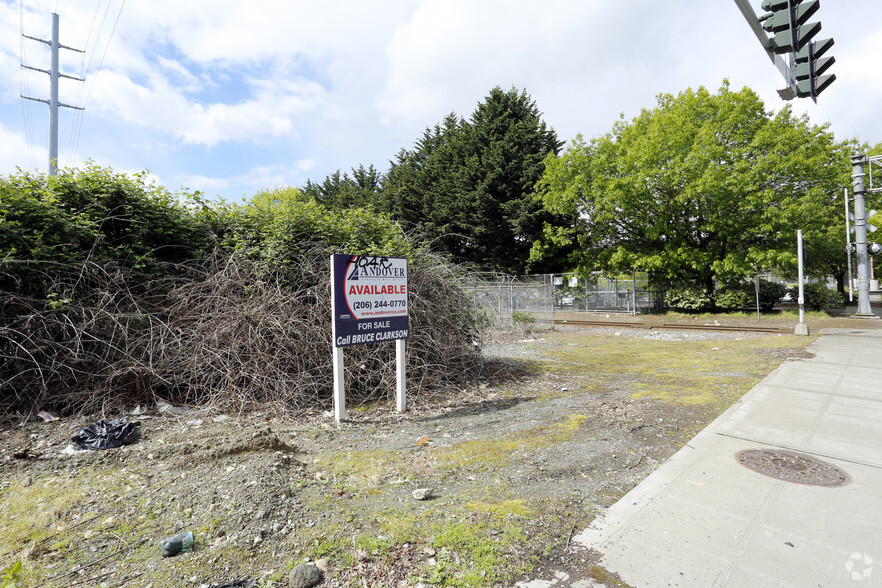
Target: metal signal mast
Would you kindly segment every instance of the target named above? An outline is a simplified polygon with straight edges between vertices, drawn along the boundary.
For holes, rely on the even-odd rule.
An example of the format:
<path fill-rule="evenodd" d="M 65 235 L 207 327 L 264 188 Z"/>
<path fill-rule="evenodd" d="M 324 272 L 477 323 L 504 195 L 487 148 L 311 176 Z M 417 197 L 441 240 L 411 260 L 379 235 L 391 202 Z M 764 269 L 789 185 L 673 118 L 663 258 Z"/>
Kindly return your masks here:
<path fill-rule="evenodd" d="M 762 0 L 761 9 L 768 11 L 758 18 L 748 0 L 734 0 L 770 58 L 782 76 L 784 84 L 777 90 L 782 99 L 809 98 L 816 102 L 818 95 L 835 81 L 836 75 L 825 73 L 836 62 L 833 56 L 823 57 L 835 43 L 832 38 L 815 41 L 811 40 L 821 29 L 821 23 L 807 21 L 819 10 L 820 0 Z"/>
<path fill-rule="evenodd" d="M 60 103 L 58 99 L 58 82 L 61 77 L 83 82 L 84 79 L 59 72 L 59 48 L 84 53 L 84 51 L 62 45 L 59 41 L 59 14 L 52 13 L 52 37 L 50 41 L 26 35 L 22 37 L 47 44 L 51 50 L 50 69 L 46 70 L 22 64 L 23 68 L 48 74 L 50 78 L 50 96 L 48 100 L 21 95 L 25 99 L 49 104 L 49 175 L 53 176 L 57 174 L 58 152 L 58 106 L 79 110 L 84 110 L 84 108 L 76 106 Z"/>

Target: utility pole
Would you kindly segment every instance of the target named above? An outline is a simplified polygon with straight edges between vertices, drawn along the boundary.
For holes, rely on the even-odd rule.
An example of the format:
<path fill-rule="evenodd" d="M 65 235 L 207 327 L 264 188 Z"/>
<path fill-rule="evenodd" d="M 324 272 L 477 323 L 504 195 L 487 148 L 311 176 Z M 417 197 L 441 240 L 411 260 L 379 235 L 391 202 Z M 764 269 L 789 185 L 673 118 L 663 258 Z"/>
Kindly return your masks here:
<path fill-rule="evenodd" d="M 84 108 L 61 103 L 58 99 L 58 82 L 61 77 L 84 82 L 82 78 L 60 73 L 59 68 L 59 49 L 65 49 L 83 53 L 85 51 L 61 45 L 59 41 L 59 14 L 52 13 L 52 38 L 49 40 L 23 35 L 25 38 L 48 44 L 51 50 L 50 69 L 46 70 L 21 64 L 23 68 L 48 74 L 50 78 L 50 98 L 47 100 L 21 95 L 25 99 L 44 103 L 49 105 L 49 175 L 53 176 L 57 174 L 58 152 L 58 106 L 84 111 Z"/>
<path fill-rule="evenodd" d="M 858 296 L 858 310 L 852 317 L 859 318 L 878 319 L 879 317 L 872 312 L 869 301 L 869 261 L 867 237 L 866 207 L 865 198 L 866 191 L 864 166 L 869 163 L 867 155 L 858 153 L 852 156 L 851 160 L 852 166 L 855 226 L 855 240 L 857 260 Z"/>

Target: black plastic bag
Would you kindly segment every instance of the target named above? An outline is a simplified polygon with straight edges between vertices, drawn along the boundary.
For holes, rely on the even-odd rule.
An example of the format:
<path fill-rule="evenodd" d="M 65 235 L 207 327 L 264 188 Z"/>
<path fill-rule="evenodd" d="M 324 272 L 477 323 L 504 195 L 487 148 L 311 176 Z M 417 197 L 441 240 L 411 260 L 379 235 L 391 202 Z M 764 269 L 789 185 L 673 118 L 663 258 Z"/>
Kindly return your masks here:
<path fill-rule="evenodd" d="M 136 423 L 130 423 L 126 417 L 110 421 L 102 420 L 92 425 L 79 429 L 71 439 L 78 449 L 101 450 L 115 448 L 134 443 L 137 439 Z"/>

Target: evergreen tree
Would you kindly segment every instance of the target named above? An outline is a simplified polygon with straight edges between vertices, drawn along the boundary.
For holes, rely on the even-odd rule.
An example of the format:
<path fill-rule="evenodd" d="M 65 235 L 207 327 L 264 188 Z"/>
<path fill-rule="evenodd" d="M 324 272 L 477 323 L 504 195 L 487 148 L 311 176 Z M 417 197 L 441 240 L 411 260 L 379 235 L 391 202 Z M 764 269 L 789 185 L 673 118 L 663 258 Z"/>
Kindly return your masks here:
<path fill-rule="evenodd" d="M 355 207 L 386 211 L 389 207 L 385 200 L 382 190 L 383 175 L 372 165 L 367 168 L 360 164 L 358 168 L 352 168 L 352 177 L 347 173 L 342 174 L 339 170 L 327 176 L 323 182 L 319 184 L 308 180 L 302 191 L 305 196 L 314 200 L 331 210 L 340 211 Z"/>
<path fill-rule="evenodd" d="M 561 147 L 554 131 L 546 126 L 533 100 L 524 92 L 513 89 L 506 92 L 497 86 L 466 121 L 452 113 L 433 128 L 426 130 L 413 150 L 399 153 L 386 179 L 385 190 L 395 217 L 421 232 L 436 248 L 448 252 L 459 261 L 471 263 L 482 269 L 521 273 L 528 269 L 530 248 L 545 224 L 558 222 L 557 217 L 544 210 L 534 195 L 533 187 L 542 174 L 548 153 L 557 154 Z M 550 264 L 542 262 L 532 269 L 541 269 Z"/>

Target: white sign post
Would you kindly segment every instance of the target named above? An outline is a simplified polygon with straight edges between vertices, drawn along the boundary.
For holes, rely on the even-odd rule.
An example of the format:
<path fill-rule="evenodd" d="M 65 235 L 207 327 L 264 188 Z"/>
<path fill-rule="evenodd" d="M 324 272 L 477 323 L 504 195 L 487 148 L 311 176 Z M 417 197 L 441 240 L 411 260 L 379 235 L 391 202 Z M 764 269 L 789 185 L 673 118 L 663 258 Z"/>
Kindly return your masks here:
<path fill-rule="evenodd" d="M 405 358 L 406 344 L 406 339 L 396 339 L 396 405 L 397 411 L 402 412 L 406 411 L 406 362 Z"/>
<path fill-rule="evenodd" d="M 343 348 L 347 346 L 396 340 L 396 406 L 398 411 L 406 410 L 405 341 L 409 335 L 407 259 L 373 256 L 356 256 L 335 254 L 331 256 L 332 320 L 334 387 L 334 416 L 337 423 L 346 418 Z"/>

